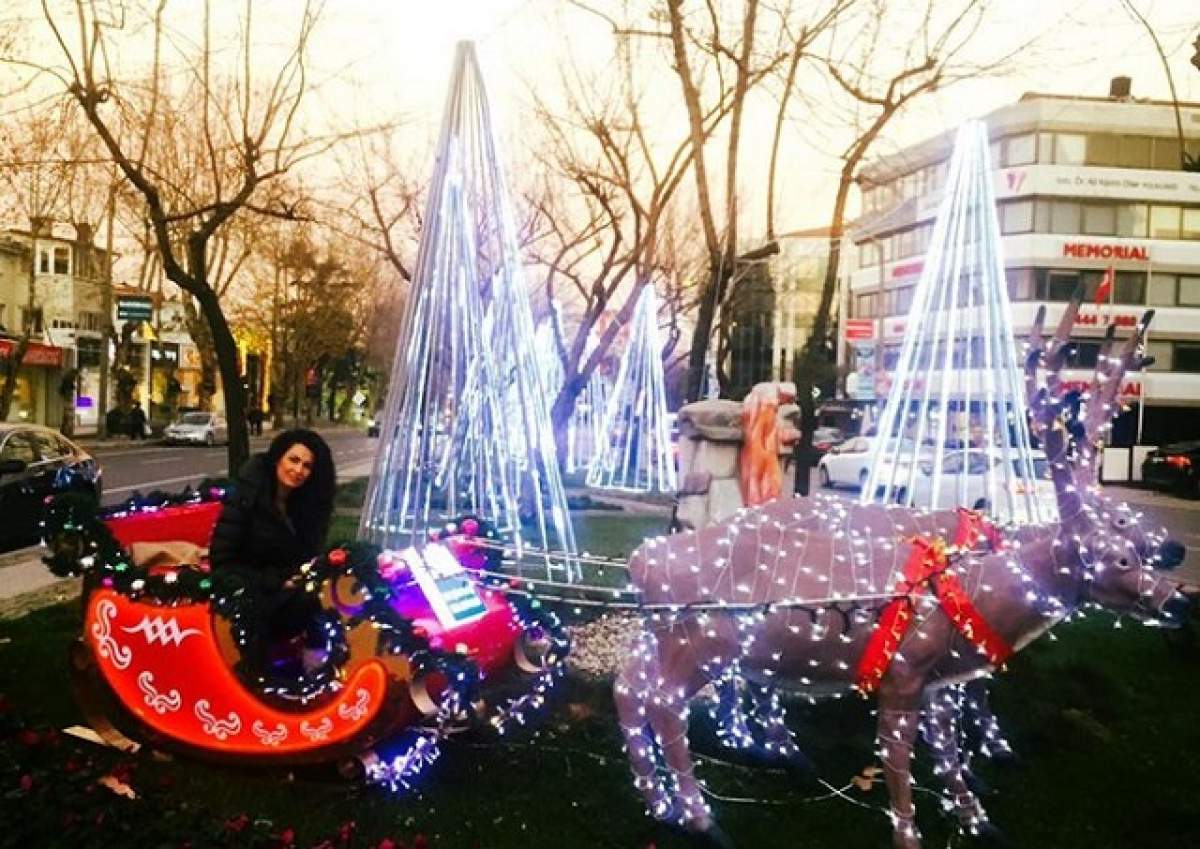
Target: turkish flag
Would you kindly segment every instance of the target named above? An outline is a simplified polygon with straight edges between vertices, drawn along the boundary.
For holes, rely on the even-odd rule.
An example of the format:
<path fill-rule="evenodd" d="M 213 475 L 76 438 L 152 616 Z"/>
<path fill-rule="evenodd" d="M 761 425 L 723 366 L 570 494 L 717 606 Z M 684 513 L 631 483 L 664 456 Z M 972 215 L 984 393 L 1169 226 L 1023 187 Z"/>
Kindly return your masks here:
<path fill-rule="evenodd" d="M 1095 304 L 1099 306 L 1110 297 L 1114 283 L 1115 274 L 1113 266 L 1109 266 L 1105 272 L 1096 291 L 1095 300 Z"/>

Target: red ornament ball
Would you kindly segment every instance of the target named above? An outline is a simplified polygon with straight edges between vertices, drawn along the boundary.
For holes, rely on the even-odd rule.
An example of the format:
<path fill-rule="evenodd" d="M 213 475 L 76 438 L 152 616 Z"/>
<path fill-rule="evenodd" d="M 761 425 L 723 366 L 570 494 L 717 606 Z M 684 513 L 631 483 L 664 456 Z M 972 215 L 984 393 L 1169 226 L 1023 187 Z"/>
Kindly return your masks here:
<path fill-rule="evenodd" d="M 338 548 L 331 551 L 328 556 L 328 560 L 331 566 L 339 569 L 345 566 L 348 560 L 348 555 L 345 549 Z"/>

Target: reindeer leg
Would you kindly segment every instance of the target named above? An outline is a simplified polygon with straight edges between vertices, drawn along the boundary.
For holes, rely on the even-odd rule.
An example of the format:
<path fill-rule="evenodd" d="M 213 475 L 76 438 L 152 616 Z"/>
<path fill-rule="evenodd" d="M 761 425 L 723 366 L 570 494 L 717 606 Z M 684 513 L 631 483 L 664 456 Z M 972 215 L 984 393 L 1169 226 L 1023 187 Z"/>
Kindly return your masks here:
<path fill-rule="evenodd" d="M 977 678 L 965 684 L 963 689 L 967 714 L 978 734 L 977 751 L 985 757 L 1000 763 L 1015 763 L 1017 756 L 1004 735 L 1003 731 L 990 707 L 990 698 L 987 678 Z"/>
<path fill-rule="evenodd" d="M 642 793 L 650 813 L 655 819 L 666 820 L 672 818 L 671 796 L 659 774 L 656 756 L 658 749 L 649 728 L 647 708 L 652 692 L 661 680 L 657 651 L 657 642 L 653 634 L 644 631 L 636 640 L 614 683 L 614 699 L 636 787 Z"/>
<path fill-rule="evenodd" d="M 968 783 L 966 771 L 961 758 L 962 736 L 960 728 L 962 709 L 962 688 L 955 687 L 938 690 L 931 699 L 931 709 L 927 714 L 924 729 L 924 738 L 934 752 L 935 764 L 934 769 L 949 793 L 955 814 L 964 833 L 976 839 L 981 838 L 996 843 L 1003 843 L 999 830 L 988 821 L 986 813 Z"/>
<path fill-rule="evenodd" d="M 786 723 L 786 712 L 780 701 L 777 690 L 770 686 L 751 685 L 755 701 L 754 721 L 761 731 L 762 747 L 769 757 L 781 760 L 793 775 L 806 784 L 816 782 L 816 770 L 797 744 L 793 735 Z"/>
<path fill-rule="evenodd" d="M 920 718 L 920 696 L 890 692 L 886 683 L 879 696 L 877 739 L 890 801 L 893 827 L 893 849 L 920 849 L 921 842 L 915 819 L 916 812 L 912 792 L 911 761 Z"/>

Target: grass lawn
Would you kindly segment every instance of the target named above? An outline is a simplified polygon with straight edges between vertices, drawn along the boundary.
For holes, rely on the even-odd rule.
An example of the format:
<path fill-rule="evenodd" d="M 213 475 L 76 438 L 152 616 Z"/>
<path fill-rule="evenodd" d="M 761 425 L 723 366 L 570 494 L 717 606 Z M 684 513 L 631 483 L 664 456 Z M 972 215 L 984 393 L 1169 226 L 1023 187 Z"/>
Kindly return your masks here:
<path fill-rule="evenodd" d="M 126 758 L 71 740 L 47 741 L 42 732 L 81 721 L 68 689 L 65 649 L 78 630 L 78 605 L 65 603 L 0 625 L 0 828 L 0 846 L 141 847 L 282 846 L 292 828 L 297 846 L 377 847 L 381 839 L 448 849 L 537 849 L 545 847 L 681 848 L 692 843 L 645 818 L 622 752 L 607 683 L 568 678 L 537 731 L 504 740 L 449 741 L 418 797 L 394 798 L 344 782 L 327 770 L 250 769 L 208 765 L 184 759 Z M 1028 849 L 1200 847 L 1200 775 L 1192 761 L 1200 752 L 1195 682 L 1200 661 L 1195 645 L 1168 644 L 1162 632 L 1131 625 L 1115 630 L 1108 616 L 1096 615 L 1061 628 L 1014 659 L 994 687 L 994 706 L 1024 763 L 1002 769 L 984 764 L 980 774 L 997 791 L 984 800 L 993 819 L 1016 845 Z M 797 786 L 782 772 L 735 762 L 715 746 L 710 730 L 693 720 L 693 742 L 703 755 L 697 771 L 719 798 L 711 802 L 723 826 L 740 847 L 822 847 L 878 849 L 889 844 L 882 789 L 851 793 L 872 810 L 837 800 L 814 801 L 817 791 Z M 872 760 L 871 702 L 850 698 L 813 707 L 797 704 L 788 711 L 802 744 L 826 779 L 840 787 Z M 658 518 L 614 515 L 587 516 L 579 521 L 582 548 L 617 557 L 662 525 Z M 953 832 L 931 796 L 920 794 L 921 824 L 929 847 L 946 846 Z M 114 767 L 140 795 L 133 802 L 96 787 L 94 780 Z M 353 819 L 355 836 L 342 841 L 338 828 Z M 935 786 L 926 768 L 916 776 L 923 787 Z M 241 813 L 251 822 L 239 831 Z"/>

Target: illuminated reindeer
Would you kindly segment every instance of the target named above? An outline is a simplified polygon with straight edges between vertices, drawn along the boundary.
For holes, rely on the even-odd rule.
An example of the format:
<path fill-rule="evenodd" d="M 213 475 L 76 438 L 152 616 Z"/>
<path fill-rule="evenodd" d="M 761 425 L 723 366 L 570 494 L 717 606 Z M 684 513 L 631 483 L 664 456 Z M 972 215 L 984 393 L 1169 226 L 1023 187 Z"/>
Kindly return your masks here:
<path fill-rule="evenodd" d="M 709 681 L 728 692 L 730 681 L 743 678 L 760 685 L 788 687 L 813 695 L 840 693 L 852 688 L 879 694 L 878 743 L 891 803 L 894 847 L 919 848 L 909 766 L 925 694 L 985 674 L 1083 604 L 1094 603 L 1147 618 L 1174 620 L 1189 602 L 1154 564 L 1178 565 L 1183 547 L 1144 532 L 1127 506 L 1104 499 L 1094 490 L 1096 446 L 1110 419 L 1122 376 L 1145 362 L 1140 353 L 1149 315 L 1114 358 L 1111 333 L 1104 348 L 1081 421 L 1059 393 L 1074 303 L 1048 346 L 1042 341 L 1042 312 L 1031 336 L 1027 378 L 1033 426 L 1049 457 L 1061 523 L 1017 530 L 997 552 L 944 546 L 937 540 L 883 536 L 878 521 L 907 527 L 929 521 L 926 516 L 904 518 L 904 508 L 851 508 L 844 526 L 816 523 L 804 510 L 794 519 L 795 502 L 779 502 L 739 513 L 722 524 L 645 543 L 632 555 L 629 568 L 649 613 L 644 628 L 615 683 L 615 698 L 636 782 L 655 817 L 722 841 L 695 777 L 686 736 L 689 701 Z M 937 698 L 926 730 L 963 828 L 975 833 L 991 829 L 981 806 L 967 787 L 958 753 L 957 703 Z M 784 758 L 798 755 L 773 696 L 765 723 L 767 748 Z M 1048 388 L 1038 387 L 1037 368 L 1044 361 Z"/>

